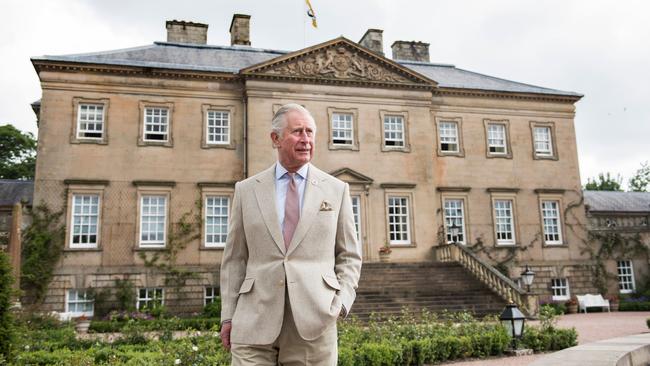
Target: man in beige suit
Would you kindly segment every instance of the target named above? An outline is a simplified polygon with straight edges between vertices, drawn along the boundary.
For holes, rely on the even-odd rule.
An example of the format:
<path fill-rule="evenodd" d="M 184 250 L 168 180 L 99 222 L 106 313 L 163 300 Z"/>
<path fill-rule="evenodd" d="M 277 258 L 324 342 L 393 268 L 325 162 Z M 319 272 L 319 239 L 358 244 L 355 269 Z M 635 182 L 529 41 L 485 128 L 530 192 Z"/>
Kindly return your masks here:
<path fill-rule="evenodd" d="M 232 351 L 232 365 L 336 365 L 337 359 L 336 319 L 341 315 L 345 316 L 354 302 L 361 266 L 360 250 L 356 237 L 349 188 L 347 184 L 321 171 L 309 163 L 313 157 L 316 126 L 312 115 L 300 105 L 290 103 L 280 108 L 273 118 L 271 137 L 273 145 L 278 151 L 278 162 L 268 169 L 236 184 L 228 236 L 221 268 L 222 331 L 221 336 L 224 346 Z"/>

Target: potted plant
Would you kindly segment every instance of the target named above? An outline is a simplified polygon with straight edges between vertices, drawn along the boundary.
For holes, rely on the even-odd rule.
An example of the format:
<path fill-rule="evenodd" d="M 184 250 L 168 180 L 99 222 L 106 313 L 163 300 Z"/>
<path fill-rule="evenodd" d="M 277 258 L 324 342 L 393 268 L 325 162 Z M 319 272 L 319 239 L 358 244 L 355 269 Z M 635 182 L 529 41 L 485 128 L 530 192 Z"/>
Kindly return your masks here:
<path fill-rule="evenodd" d="M 75 329 L 79 334 L 83 334 L 87 333 L 91 322 L 89 318 L 84 315 L 82 315 L 76 318 L 75 319 Z"/>
<path fill-rule="evenodd" d="M 610 304 L 610 311 L 618 311 L 619 309 L 619 302 L 620 304 L 619 297 L 616 295 L 610 295 L 605 297 L 608 299 Z"/>
<path fill-rule="evenodd" d="M 568 314 L 574 314 L 578 312 L 578 303 L 575 297 L 571 297 L 565 304 L 566 308 Z"/>
<path fill-rule="evenodd" d="M 389 262 L 390 255 L 392 251 L 392 249 L 387 245 L 385 245 L 379 248 L 379 252 L 380 262 L 387 263 L 385 262 Z"/>

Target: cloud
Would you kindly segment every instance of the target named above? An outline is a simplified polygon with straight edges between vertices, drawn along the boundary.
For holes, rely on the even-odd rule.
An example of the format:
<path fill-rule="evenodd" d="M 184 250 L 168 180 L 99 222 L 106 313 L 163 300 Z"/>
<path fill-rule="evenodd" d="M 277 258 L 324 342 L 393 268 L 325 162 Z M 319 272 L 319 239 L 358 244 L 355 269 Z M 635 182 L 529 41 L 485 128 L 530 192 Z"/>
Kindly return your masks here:
<path fill-rule="evenodd" d="M 221 0 L 182 2 L 177 1 L 77 0 L 60 1 L 14 0 L 3 4 L 3 20 L 0 24 L 0 53 L 4 56 L 0 76 L 0 124 L 12 123 L 24 130 L 36 132 L 35 118 L 28 104 L 40 97 L 40 85 L 28 58 L 35 55 L 80 53 L 138 46 L 166 39 L 165 20 L 178 19 L 209 23 L 208 41 L 212 44 L 230 44 L 228 29 L 233 13 L 251 14 L 251 38 L 254 47 L 295 50 L 343 35 L 356 42 L 368 28 L 383 28 L 385 53 L 390 57 L 390 45 L 396 40 L 417 40 L 430 43 L 431 61 L 454 64 L 465 69 L 531 84 L 585 93 L 584 99 L 577 104 L 576 129 L 583 182 L 602 171 L 622 174 L 627 180 L 642 161 L 650 159 L 646 142 L 650 134 L 650 111 L 647 107 L 650 54 L 650 29 L 647 25 L 650 3 L 640 0 L 630 0 L 623 3 L 606 0 L 545 1 L 541 2 L 506 0 L 415 1 L 365 0 L 354 1 L 332 0 L 311 0 L 319 19 L 319 28 L 315 30 L 308 25 L 303 0 L 258 1 L 252 0 L 227 1 Z"/>

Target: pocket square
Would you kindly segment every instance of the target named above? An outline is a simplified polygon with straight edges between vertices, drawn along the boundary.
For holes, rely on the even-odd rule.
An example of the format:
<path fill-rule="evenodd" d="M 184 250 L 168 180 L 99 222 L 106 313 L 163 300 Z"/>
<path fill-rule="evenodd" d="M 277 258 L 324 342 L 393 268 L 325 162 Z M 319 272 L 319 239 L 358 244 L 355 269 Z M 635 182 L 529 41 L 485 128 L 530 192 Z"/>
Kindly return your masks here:
<path fill-rule="evenodd" d="M 331 204 L 327 201 L 322 201 L 322 202 L 320 206 L 320 211 L 332 211 L 333 209 Z"/>

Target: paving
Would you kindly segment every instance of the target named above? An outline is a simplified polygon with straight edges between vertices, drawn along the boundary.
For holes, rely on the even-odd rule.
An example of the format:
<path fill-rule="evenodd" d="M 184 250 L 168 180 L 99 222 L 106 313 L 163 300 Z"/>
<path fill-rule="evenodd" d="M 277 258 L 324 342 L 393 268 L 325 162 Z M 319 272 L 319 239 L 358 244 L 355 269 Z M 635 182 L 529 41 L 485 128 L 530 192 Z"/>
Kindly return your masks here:
<path fill-rule="evenodd" d="M 565 328 L 575 327 L 578 332 L 578 344 L 582 345 L 602 340 L 627 336 L 645 333 L 650 333 L 646 323 L 646 319 L 650 318 L 650 312 L 612 312 L 610 313 L 602 313 L 572 314 L 561 316 L 558 322 L 558 327 Z M 541 358 L 547 354 L 537 354 L 528 356 L 495 358 L 471 361 L 466 361 L 445 363 L 444 365 L 465 366 L 526 366 Z M 536 324 L 539 322 L 530 322 Z"/>

